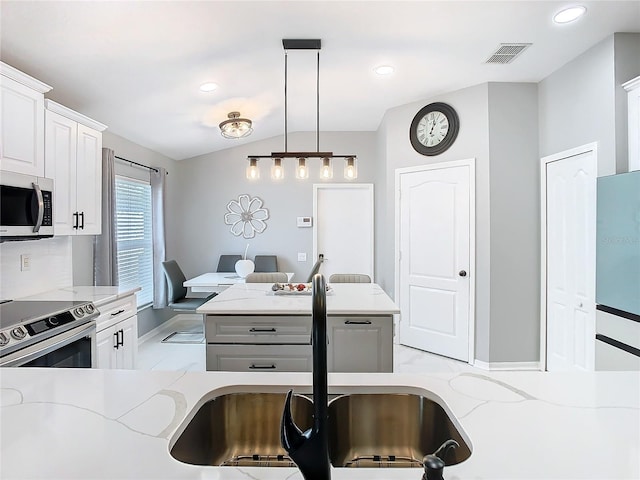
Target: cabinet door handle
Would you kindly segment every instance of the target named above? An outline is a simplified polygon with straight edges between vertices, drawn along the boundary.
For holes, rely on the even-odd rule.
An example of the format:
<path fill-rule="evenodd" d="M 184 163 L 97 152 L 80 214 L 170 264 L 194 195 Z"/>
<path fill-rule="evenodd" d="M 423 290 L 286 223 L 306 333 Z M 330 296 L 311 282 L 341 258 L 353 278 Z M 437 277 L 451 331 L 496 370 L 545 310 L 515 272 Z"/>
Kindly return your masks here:
<path fill-rule="evenodd" d="M 372 322 L 369 320 L 355 321 L 357 320 L 347 320 L 343 323 L 346 325 L 370 325 Z"/>
<path fill-rule="evenodd" d="M 115 338 L 114 343 L 114 348 L 117 349 L 119 348 L 119 332 L 114 332 L 114 334 L 113 334 Z"/>
<path fill-rule="evenodd" d="M 120 346 L 124 346 L 124 334 L 123 329 L 121 329 L 117 332 L 119 337 L 118 344 Z"/>
<path fill-rule="evenodd" d="M 84 212 L 82 212 L 78 215 L 81 216 L 82 220 L 82 222 L 79 228 L 82 229 L 84 229 Z"/>
<path fill-rule="evenodd" d="M 112 313 L 111 312 L 111 317 L 116 316 L 124 312 L 126 310 L 122 309 L 116 312 Z"/>
<path fill-rule="evenodd" d="M 277 332 L 276 328 L 272 328 L 250 328 L 249 331 L 251 333 L 275 333 Z"/>
<path fill-rule="evenodd" d="M 261 365 L 251 364 L 248 369 L 270 370 L 272 370 L 276 369 L 276 366 L 274 364 L 266 365 Z"/>
<path fill-rule="evenodd" d="M 74 212 L 73 214 L 74 220 L 73 225 L 73 229 L 78 229 L 78 212 Z"/>

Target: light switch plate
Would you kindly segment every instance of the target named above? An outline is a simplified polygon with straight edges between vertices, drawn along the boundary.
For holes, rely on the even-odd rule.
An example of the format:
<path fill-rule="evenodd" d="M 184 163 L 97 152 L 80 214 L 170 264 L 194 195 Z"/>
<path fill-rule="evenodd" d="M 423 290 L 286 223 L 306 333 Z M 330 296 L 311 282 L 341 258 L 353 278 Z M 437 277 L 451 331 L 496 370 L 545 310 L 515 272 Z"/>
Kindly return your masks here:
<path fill-rule="evenodd" d="M 298 261 L 301 262 L 306 262 L 307 260 L 307 254 L 305 253 L 300 253 L 299 251 L 298 256 Z"/>
<path fill-rule="evenodd" d="M 297 227 L 312 227 L 312 217 L 297 217 Z"/>
<path fill-rule="evenodd" d="M 20 257 L 20 267 L 21 271 L 30 271 L 31 263 L 31 255 L 29 254 L 21 254 Z"/>

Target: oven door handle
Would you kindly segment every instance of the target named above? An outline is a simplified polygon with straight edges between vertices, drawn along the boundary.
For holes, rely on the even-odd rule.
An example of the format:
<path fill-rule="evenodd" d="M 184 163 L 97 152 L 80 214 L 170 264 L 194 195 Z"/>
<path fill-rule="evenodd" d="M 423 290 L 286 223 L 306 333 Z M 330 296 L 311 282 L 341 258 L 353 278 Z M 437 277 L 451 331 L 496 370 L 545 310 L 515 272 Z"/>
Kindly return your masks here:
<path fill-rule="evenodd" d="M 95 322 L 92 321 L 88 323 L 65 332 L 38 343 L 32 345 L 22 350 L 8 355 L 0 360 L 0 366 L 20 366 L 56 350 L 61 347 L 74 342 L 82 338 L 93 334 L 96 330 Z"/>

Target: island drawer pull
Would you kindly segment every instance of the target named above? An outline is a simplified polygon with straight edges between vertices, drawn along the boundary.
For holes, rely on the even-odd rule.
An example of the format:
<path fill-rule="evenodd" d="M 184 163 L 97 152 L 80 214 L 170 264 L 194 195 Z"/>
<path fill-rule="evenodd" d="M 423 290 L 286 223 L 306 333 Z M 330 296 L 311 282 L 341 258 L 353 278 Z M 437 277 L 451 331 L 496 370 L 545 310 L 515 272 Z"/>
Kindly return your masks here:
<path fill-rule="evenodd" d="M 344 322 L 346 326 L 347 325 L 371 325 L 372 322 L 369 320 L 358 321 L 354 320 L 348 320 Z"/>
<path fill-rule="evenodd" d="M 276 366 L 274 364 L 266 365 L 261 365 L 251 364 L 249 367 L 249 369 L 254 369 L 267 370 L 267 369 L 271 370 L 276 369 Z"/>
<path fill-rule="evenodd" d="M 112 313 L 111 312 L 111 316 L 116 316 L 124 312 L 125 310 L 126 309 L 122 309 L 116 312 Z"/>
<path fill-rule="evenodd" d="M 250 327 L 249 332 L 254 333 L 275 333 L 277 332 L 276 328 L 272 328 L 274 327 L 270 328 L 251 328 Z"/>

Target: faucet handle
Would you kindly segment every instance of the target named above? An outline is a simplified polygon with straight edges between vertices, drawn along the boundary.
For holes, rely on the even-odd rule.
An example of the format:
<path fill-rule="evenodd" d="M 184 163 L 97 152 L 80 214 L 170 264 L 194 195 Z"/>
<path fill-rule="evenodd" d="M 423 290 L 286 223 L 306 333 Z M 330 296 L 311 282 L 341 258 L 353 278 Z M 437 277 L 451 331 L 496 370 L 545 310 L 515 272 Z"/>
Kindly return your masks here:
<path fill-rule="evenodd" d="M 293 390 L 289 390 L 286 397 L 281 423 L 281 444 L 288 453 L 297 449 L 305 440 L 305 436 L 298 426 L 294 422 L 291 411 L 291 405 L 293 393 Z"/>

